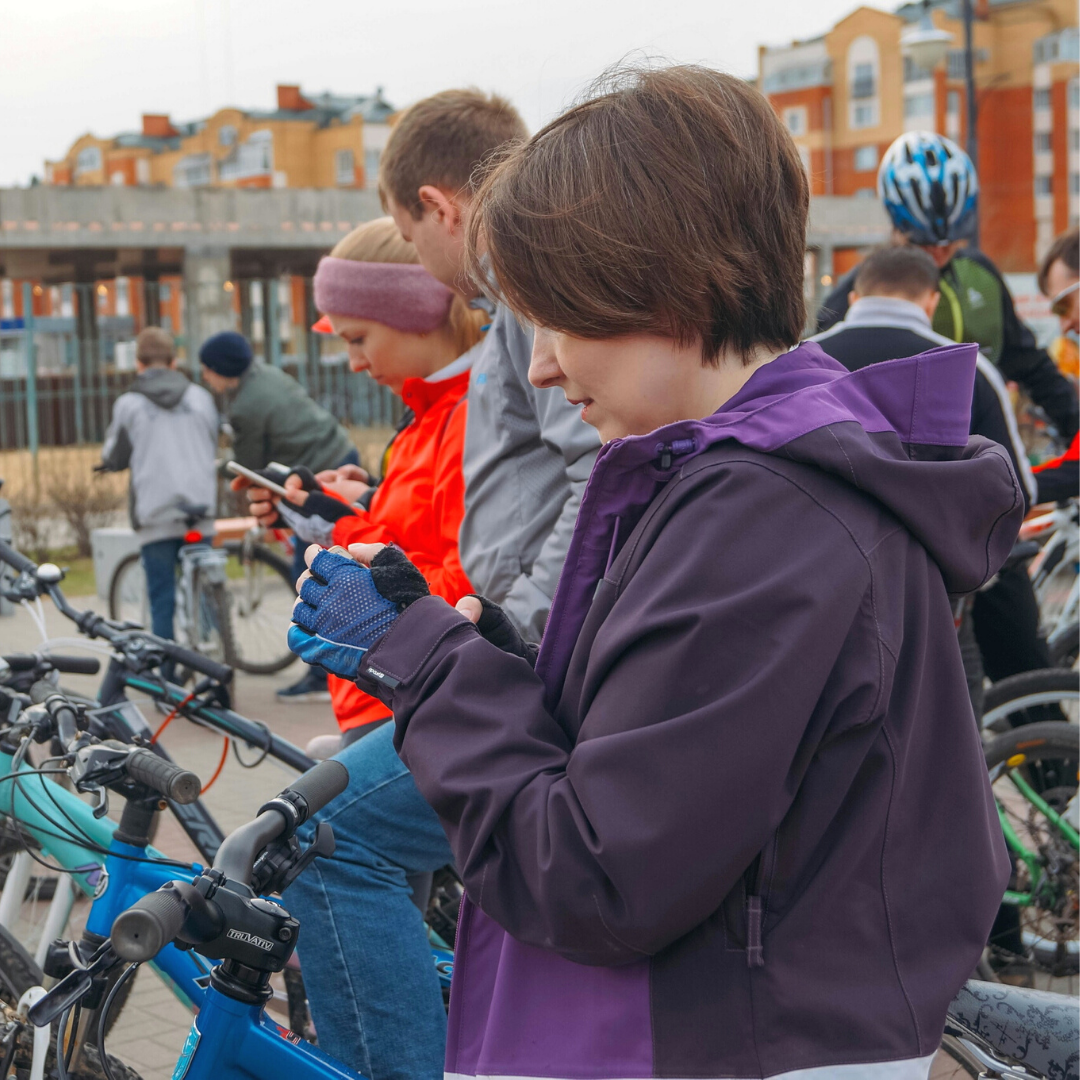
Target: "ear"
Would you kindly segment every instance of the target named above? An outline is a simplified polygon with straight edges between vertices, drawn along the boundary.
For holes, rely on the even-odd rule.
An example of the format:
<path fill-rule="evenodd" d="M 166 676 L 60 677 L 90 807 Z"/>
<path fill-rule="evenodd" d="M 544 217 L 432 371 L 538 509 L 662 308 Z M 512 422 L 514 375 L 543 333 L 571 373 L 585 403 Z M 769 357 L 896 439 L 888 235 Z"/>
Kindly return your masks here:
<path fill-rule="evenodd" d="M 443 189 L 434 185 L 422 185 L 417 192 L 425 214 L 431 212 L 435 221 L 452 234 L 457 232 L 462 227 L 463 219 L 462 208 L 458 199 Z"/>
<path fill-rule="evenodd" d="M 933 320 L 941 295 L 939 291 L 934 290 L 925 294 L 921 305 L 929 318 Z"/>
<path fill-rule="evenodd" d="M 860 298 L 860 294 L 853 288 L 848 295 L 848 305 L 850 306 L 854 304 Z"/>

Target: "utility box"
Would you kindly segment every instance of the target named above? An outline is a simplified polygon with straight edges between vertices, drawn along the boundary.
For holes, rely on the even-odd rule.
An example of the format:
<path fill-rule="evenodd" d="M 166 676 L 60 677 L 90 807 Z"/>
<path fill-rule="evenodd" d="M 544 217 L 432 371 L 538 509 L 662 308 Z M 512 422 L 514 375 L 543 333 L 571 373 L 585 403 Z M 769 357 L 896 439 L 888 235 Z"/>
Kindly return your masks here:
<path fill-rule="evenodd" d="M 91 540 L 97 597 L 107 600 L 109 596 L 109 587 L 116 568 L 122 559 L 133 552 L 138 552 L 141 546 L 133 530 L 129 528 L 119 527 L 104 527 L 91 530 Z"/>

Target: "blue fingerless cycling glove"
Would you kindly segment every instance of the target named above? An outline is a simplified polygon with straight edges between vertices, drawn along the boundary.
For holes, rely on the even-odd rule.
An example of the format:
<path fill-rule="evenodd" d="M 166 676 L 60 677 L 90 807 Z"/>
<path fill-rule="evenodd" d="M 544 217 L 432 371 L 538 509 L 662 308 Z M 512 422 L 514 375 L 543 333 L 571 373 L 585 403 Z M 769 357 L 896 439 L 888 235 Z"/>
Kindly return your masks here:
<path fill-rule="evenodd" d="M 289 648 L 309 664 L 317 664 L 343 679 L 356 680 L 365 653 L 374 646 L 408 605 L 428 593 L 428 588 L 421 574 L 400 549 L 391 546 L 380 551 L 369 568 L 344 555 L 328 551 L 318 552 L 310 567 L 311 577 L 303 583 L 288 634 Z"/>

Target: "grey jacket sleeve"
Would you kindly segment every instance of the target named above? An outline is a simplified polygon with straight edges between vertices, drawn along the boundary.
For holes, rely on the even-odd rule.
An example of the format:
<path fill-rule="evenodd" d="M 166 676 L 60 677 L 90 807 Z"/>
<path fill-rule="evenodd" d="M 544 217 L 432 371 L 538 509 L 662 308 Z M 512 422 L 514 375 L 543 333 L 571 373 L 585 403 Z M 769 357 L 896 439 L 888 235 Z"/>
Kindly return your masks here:
<path fill-rule="evenodd" d="M 569 404 L 560 388 L 538 389 L 529 382 L 528 371 L 531 358 L 531 334 L 528 349 L 511 350 L 514 373 L 535 412 L 541 440 L 550 451 L 562 458 L 569 487 L 569 493 L 551 532 L 543 544 L 529 571 L 520 575 L 514 582 L 502 603 L 502 607 L 528 640 L 538 642 L 542 635 L 557 583 L 562 570 L 584 490 L 599 448 L 597 431 L 582 421 L 579 406 Z"/>
<path fill-rule="evenodd" d="M 106 433 L 100 462 L 110 471 L 123 471 L 129 467 L 132 453 L 132 445 L 125 421 L 127 412 L 127 394 L 118 398 L 114 406 L 112 419 Z"/>

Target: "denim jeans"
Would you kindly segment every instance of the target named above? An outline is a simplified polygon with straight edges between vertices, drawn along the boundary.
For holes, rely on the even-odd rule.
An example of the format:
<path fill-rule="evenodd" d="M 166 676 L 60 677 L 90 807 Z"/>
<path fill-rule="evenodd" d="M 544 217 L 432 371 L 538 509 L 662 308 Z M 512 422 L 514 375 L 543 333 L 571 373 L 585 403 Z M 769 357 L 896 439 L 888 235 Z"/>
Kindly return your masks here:
<path fill-rule="evenodd" d="M 286 890 L 283 901 L 301 925 L 297 948 L 320 1047 L 371 1080 L 442 1080 L 447 1022 L 438 980 L 420 912 L 414 903 L 405 875 L 435 871 L 454 859 L 443 829 L 393 748 L 394 724 L 385 724 L 335 755 L 349 769 L 349 788 L 299 831 L 304 842 L 312 840 L 315 821 L 331 822 L 337 846 L 333 858 L 319 859 Z"/>
<path fill-rule="evenodd" d="M 170 640 L 174 638 L 174 625 L 177 556 L 184 542 L 180 537 L 145 544 L 141 549 L 141 559 L 145 575 L 152 622 L 152 631 L 156 635 Z"/>

